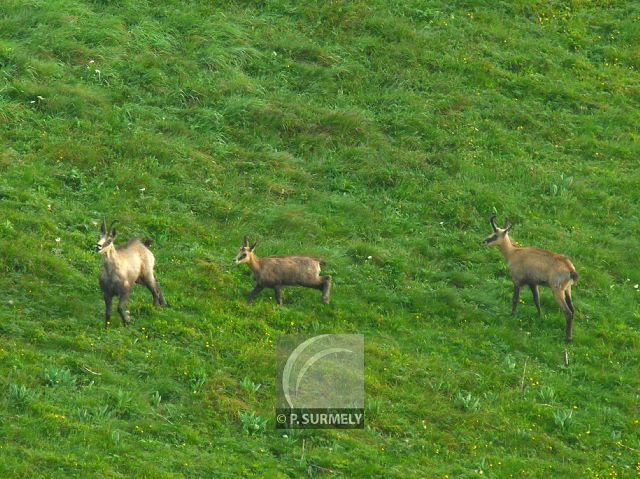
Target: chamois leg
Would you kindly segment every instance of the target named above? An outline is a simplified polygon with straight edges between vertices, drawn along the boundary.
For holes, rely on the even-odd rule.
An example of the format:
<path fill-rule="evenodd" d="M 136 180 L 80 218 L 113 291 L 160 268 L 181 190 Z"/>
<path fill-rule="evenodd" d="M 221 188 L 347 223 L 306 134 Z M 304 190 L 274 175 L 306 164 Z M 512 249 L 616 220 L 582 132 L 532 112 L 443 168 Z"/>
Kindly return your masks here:
<path fill-rule="evenodd" d="M 153 299 L 153 305 L 157 308 L 160 304 L 159 295 L 156 286 L 156 282 L 153 276 L 148 276 L 140 278 L 138 281 L 139 283 L 144 285 L 151 292 Z"/>
<path fill-rule="evenodd" d="M 130 321 L 130 317 L 129 312 L 124 309 L 127 301 L 131 293 L 131 287 L 121 293 L 119 299 L 117 310 L 120 315 L 125 326 L 129 325 Z"/>
<path fill-rule="evenodd" d="M 520 291 L 520 286 L 516 284 L 514 284 L 514 289 L 512 301 L 512 316 L 515 317 L 519 299 Z"/>
<path fill-rule="evenodd" d="M 574 313 L 575 312 L 574 307 L 572 303 L 571 292 L 571 288 L 569 285 L 565 291 L 565 300 L 568 306 L 572 313 Z"/>
<path fill-rule="evenodd" d="M 104 295 L 105 307 L 105 328 L 108 328 L 110 321 L 111 316 L 112 306 L 113 295 L 107 294 Z"/>
<path fill-rule="evenodd" d="M 539 298 L 539 290 L 537 285 L 530 285 L 530 288 L 532 292 L 533 298 L 534 303 L 537 309 L 539 317 L 542 319 L 542 315 L 541 310 Z"/>
<path fill-rule="evenodd" d="M 141 279 L 140 282 L 146 286 L 152 294 L 153 298 L 153 303 L 155 307 L 167 305 L 166 301 L 162 293 L 159 283 L 152 273 Z"/>
<path fill-rule="evenodd" d="M 263 286 L 257 285 L 253 289 L 248 296 L 247 300 L 248 304 L 252 304 L 252 303 L 255 298 L 264 288 Z"/>
<path fill-rule="evenodd" d="M 322 301 L 324 304 L 328 304 L 330 299 L 330 291 L 332 283 L 332 277 L 330 276 L 326 276 L 322 277 L 323 282 L 322 285 Z"/>
<path fill-rule="evenodd" d="M 560 289 L 554 289 L 553 292 L 556 300 L 565 315 L 566 321 L 566 341 L 571 343 L 572 339 L 572 327 L 573 313 L 567 304 L 565 298 L 565 292 Z"/>
<path fill-rule="evenodd" d="M 166 306 L 168 305 L 165 299 L 161 289 L 159 283 L 155 277 L 154 279 L 156 288 L 159 300 L 160 305 L 162 306 Z"/>
<path fill-rule="evenodd" d="M 278 305 L 282 305 L 283 303 L 283 296 L 282 287 L 274 287 L 275 297 L 276 302 Z"/>

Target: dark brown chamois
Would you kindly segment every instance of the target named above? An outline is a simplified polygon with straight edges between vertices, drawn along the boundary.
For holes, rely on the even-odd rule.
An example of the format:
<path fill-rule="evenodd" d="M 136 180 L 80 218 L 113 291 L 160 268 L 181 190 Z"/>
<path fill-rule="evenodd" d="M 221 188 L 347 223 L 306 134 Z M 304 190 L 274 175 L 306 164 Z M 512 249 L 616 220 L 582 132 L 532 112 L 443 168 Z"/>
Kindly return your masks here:
<path fill-rule="evenodd" d="M 574 313 L 574 309 L 571 296 L 571 286 L 577 282 L 579 276 L 570 260 L 565 256 L 537 248 L 515 246 L 507 234 L 512 227 L 507 223 L 504 228 L 500 228 L 495 225 L 495 215 L 489 220 L 494 232 L 482 242 L 485 246 L 498 246 L 508 264 L 514 287 L 512 302 L 512 315 L 515 317 L 521 286 L 529 286 L 533 295 L 533 299 L 539 315 L 541 317 L 538 286 L 546 286 L 550 287 L 557 302 L 565 315 L 566 321 L 566 341 L 572 341 L 572 324 Z"/>
<path fill-rule="evenodd" d="M 248 303 L 251 304 L 257 295 L 265 288 L 273 288 L 276 302 L 282 306 L 283 300 L 282 288 L 286 286 L 299 286 L 317 289 L 322 291 L 322 302 L 328 305 L 332 280 L 331 276 L 320 276 L 321 261 L 315 258 L 302 256 L 290 256 L 258 258 L 254 252 L 257 242 L 250 247 L 246 235 L 243 243 L 235 260 L 236 265 L 246 263 L 252 271 L 256 285 L 248 296 Z"/>
<path fill-rule="evenodd" d="M 117 235 L 113 221 L 108 229 L 104 218 L 103 220 L 99 239 L 96 245 L 96 251 L 102 255 L 103 265 L 99 280 L 100 285 L 104 298 L 106 308 L 105 317 L 105 327 L 109 327 L 113 297 L 118 295 L 119 301 L 117 309 L 125 326 L 131 322 L 129 312 L 124 309 L 135 283 L 143 284 L 149 289 L 153 297 L 153 306 L 163 306 L 167 304 L 154 274 L 154 267 L 155 259 L 153 254 L 148 248 L 152 240 L 146 240 L 142 242 L 138 239 L 132 239 L 126 245 L 115 248 L 114 241 Z"/>

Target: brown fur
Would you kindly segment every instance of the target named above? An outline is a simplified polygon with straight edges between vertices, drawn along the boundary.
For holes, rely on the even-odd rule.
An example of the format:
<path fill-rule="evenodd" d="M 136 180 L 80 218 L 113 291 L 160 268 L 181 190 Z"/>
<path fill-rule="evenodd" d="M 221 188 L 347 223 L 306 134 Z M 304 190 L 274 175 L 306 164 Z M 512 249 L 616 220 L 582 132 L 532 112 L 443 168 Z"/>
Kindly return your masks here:
<path fill-rule="evenodd" d="M 100 275 L 99 282 L 104 298 L 106 310 L 105 315 L 105 328 L 110 324 L 112 301 L 114 296 L 119 296 L 119 303 L 117 309 L 125 325 L 129 325 L 130 319 L 129 312 L 124 309 L 127 300 L 132 291 L 133 287 L 136 283 L 145 285 L 150 291 L 153 297 L 154 306 L 167 305 L 154 273 L 155 256 L 146 246 L 151 244 L 151 240 L 145 240 L 143 244 L 139 239 L 132 239 L 125 245 L 116 248 L 113 243 L 116 237 L 116 232 L 112 224 L 107 234 L 106 222 L 104 220 L 100 237 L 96 246 L 96 251 L 102 254 L 103 260 L 103 268 Z"/>
<path fill-rule="evenodd" d="M 495 217 L 491 217 L 491 224 L 495 232 L 483 241 L 484 245 L 498 247 L 508 264 L 514 287 L 514 292 L 512 300 L 512 315 L 515 316 L 521 287 L 527 286 L 531 289 L 536 307 L 541 317 L 541 311 L 539 301 L 538 286 L 548 286 L 552 290 L 557 303 L 565 314 L 566 322 L 566 341 L 572 341 L 572 325 L 574 310 L 571 295 L 571 286 L 577 282 L 579 276 L 570 260 L 565 256 L 537 248 L 515 246 L 507 234 L 511 227 L 500 228 L 495 225 Z"/>
<path fill-rule="evenodd" d="M 235 260 L 236 264 L 246 263 L 253 273 L 256 285 L 248 297 L 249 305 L 264 288 L 274 288 L 276 302 L 281 305 L 283 301 L 282 288 L 286 286 L 299 286 L 322 290 L 322 300 L 326 305 L 329 301 L 331 282 L 331 276 L 320 276 L 320 267 L 322 262 L 318 259 L 304 256 L 277 256 L 260 258 L 253 252 L 256 244 L 249 248 L 246 238 Z"/>

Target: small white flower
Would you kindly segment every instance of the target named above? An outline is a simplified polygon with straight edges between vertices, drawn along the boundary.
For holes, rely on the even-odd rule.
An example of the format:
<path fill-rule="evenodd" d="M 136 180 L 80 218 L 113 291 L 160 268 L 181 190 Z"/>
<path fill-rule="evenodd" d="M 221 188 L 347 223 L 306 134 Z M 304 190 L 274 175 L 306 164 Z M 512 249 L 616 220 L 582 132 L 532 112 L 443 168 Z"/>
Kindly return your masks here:
<path fill-rule="evenodd" d="M 370 256 L 369 256 L 368 255 L 367 260 L 370 260 L 374 257 Z"/>
<path fill-rule="evenodd" d="M 60 243 L 61 242 L 61 238 L 59 237 L 58 236 L 55 240 L 56 243 Z"/>
<path fill-rule="evenodd" d="M 633 288 L 634 287 L 636 289 L 638 289 L 640 286 L 639 284 L 634 284 Z"/>
<path fill-rule="evenodd" d="M 146 191 L 146 187 L 142 187 L 144 188 L 140 188 L 139 191 L 142 192 Z"/>

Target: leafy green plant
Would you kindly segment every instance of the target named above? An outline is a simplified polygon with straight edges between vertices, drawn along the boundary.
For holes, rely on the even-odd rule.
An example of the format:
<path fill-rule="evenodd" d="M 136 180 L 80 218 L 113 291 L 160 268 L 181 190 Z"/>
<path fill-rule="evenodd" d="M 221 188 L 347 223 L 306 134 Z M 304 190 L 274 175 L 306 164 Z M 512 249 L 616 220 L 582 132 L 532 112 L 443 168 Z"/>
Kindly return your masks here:
<path fill-rule="evenodd" d="M 568 196 L 570 192 L 570 188 L 573 182 L 573 176 L 565 176 L 563 172 L 560 177 L 558 182 L 551 185 L 550 190 L 550 194 L 553 196 L 564 197 Z"/>
<path fill-rule="evenodd" d="M 480 402 L 479 398 L 474 398 L 471 393 L 465 394 L 461 392 L 458 392 L 454 400 L 454 405 L 460 409 L 464 411 L 474 412 L 480 410 Z"/>
<path fill-rule="evenodd" d="M 255 383 L 247 377 L 244 377 L 240 384 L 242 389 L 247 392 L 256 394 L 260 388 L 262 385 L 258 383 Z"/>
<path fill-rule="evenodd" d="M 253 412 L 237 412 L 244 432 L 249 435 L 254 435 L 261 434 L 265 432 L 267 428 L 267 419 L 261 417 L 255 414 L 257 413 Z"/>
<path fill-rule="evenodd" d="M 72 388 L 76 386 L 76 378 L 69 369 L 65 368 L 50 367 L 43 370 L 43 376 L 45 384 L 50 387 L 56 386 Z"/>
<path fill-rule="evenodd" d="M 566 432 L 569 428 L 571 424 L 573 416 L 573 410 L 568 408 L 561 408 L 553 411 L 553 419 L 555 424 L 562 432 Z"/>
<path fill-rule="evenodd" d="M 10 384 L 8 392 L 9 394 L 9 399 L 15 404 L 19 406 L 24 406 L 31 402 L 35 398 L 35 393 L 24 385 Z"/>
<path fill-rule="evenodd" d="M 542 386 L 539 392 L 539 396 L 541 400 L 545 403 L 550 404 L 554 403 L 557 397 L 554 388 L 553 388 L 549 386 Z"/>

